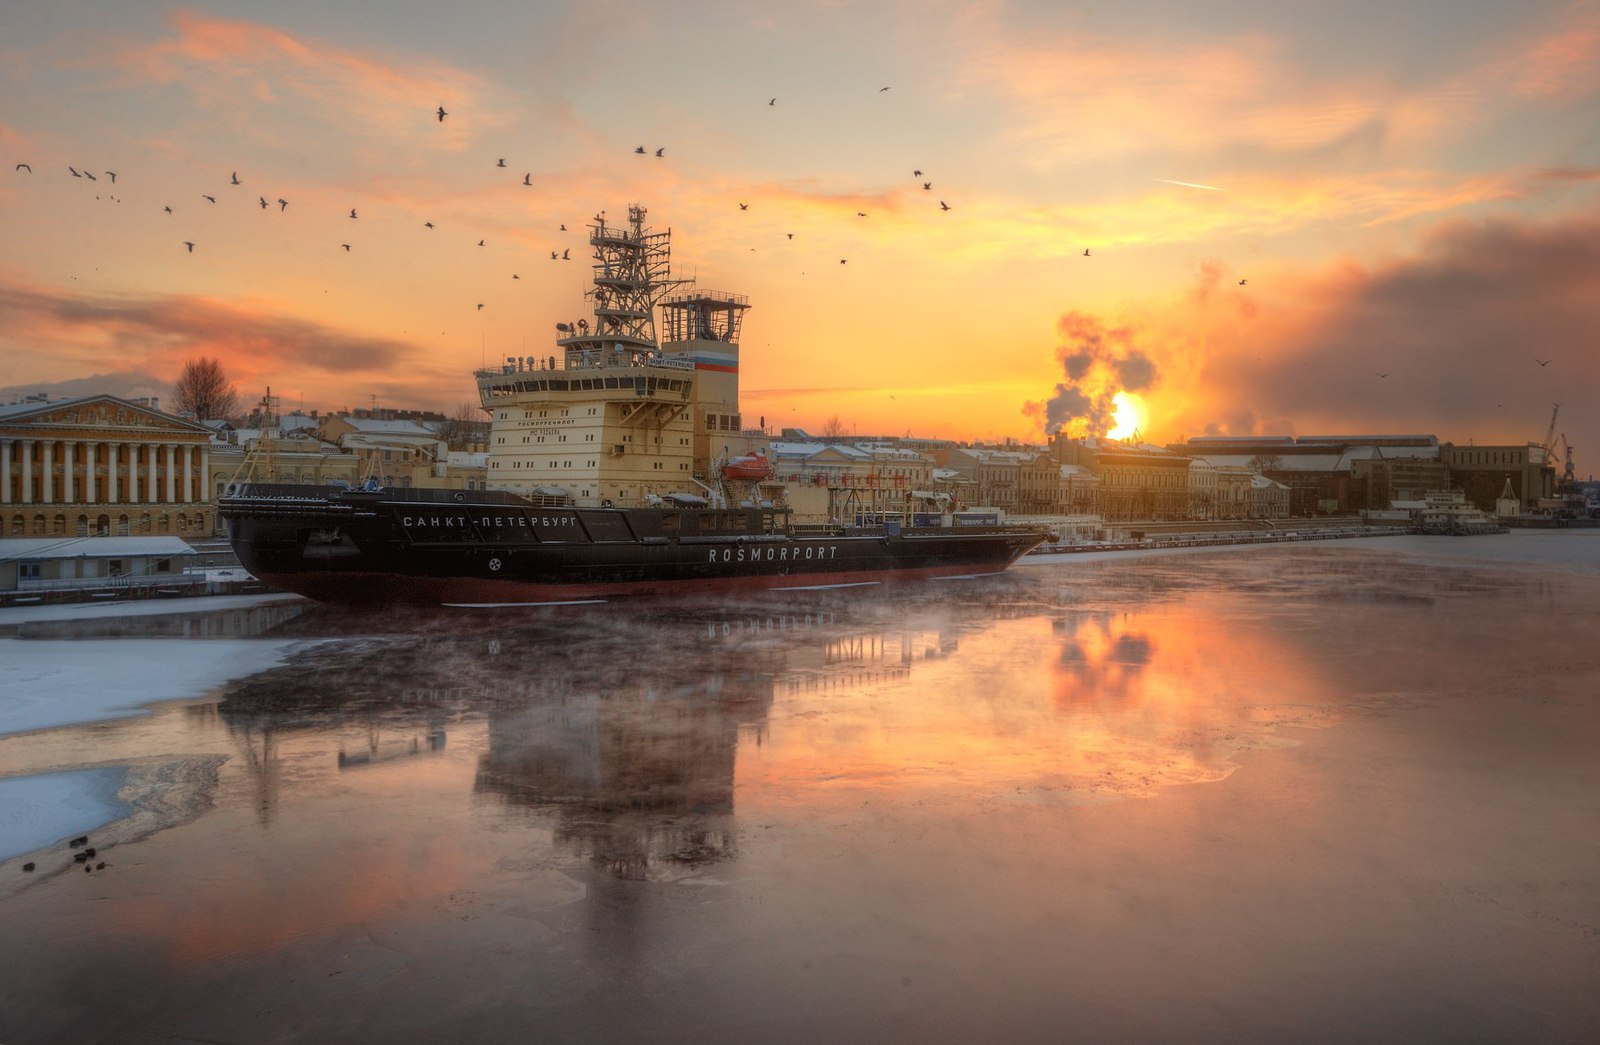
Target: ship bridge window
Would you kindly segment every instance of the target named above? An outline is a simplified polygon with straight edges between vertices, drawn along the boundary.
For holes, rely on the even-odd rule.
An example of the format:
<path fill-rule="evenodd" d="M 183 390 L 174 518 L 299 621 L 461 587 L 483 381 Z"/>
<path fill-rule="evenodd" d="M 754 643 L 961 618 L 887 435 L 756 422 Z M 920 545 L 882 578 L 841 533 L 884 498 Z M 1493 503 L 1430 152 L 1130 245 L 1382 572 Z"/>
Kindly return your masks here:
<path fill-rule="evenodd" d="M 660 521 L 662 533 L 676 533 L 680 531 L 681 527 L 681 514 L 674 512 L 664 513 Z"/>

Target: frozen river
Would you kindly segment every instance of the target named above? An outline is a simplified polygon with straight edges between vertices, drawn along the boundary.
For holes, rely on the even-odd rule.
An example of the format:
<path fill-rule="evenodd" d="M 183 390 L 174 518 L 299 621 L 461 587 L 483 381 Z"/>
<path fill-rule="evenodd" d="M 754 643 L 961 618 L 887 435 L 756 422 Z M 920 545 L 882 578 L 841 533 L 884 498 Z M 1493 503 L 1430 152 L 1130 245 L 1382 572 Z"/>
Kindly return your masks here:
<path fill-rule="evenodd" d="M 1030 559 L 999 578 L 716 601 L 646 601 L 540 610 L 354 613 L 286 599 L 204 601 L 144 616 L 0 613 L 0 1040 L 879 1042 L 1127 1040 L 1596 1040 L 1600 1027 L 1600 535 L 1592 531 L 1461 538 L 1387 538 L 1239 549 Z M 97 853 L 82 863 L 67 840 L 82 833 Z"/>

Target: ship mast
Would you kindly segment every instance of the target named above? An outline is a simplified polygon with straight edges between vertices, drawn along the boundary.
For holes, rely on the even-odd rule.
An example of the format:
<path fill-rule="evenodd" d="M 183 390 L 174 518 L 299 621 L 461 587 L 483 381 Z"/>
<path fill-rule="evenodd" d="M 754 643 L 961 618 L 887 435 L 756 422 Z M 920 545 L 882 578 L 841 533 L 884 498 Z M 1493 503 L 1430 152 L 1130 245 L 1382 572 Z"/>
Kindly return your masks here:
<path fill-rule="evenodd" d="M 590 243 L 594 250 L 593 288 L 585 293 L 594 303 L 595 327 L 591 330 L 587 321 L 557 326 L 567 334 L 556 341 L 564 350 L 568 368 L 600 362 L 610 356 L 618 357 L 647 355 L 659 351 L 655 320 L 656 305 L 673 288 L 689 282 L 670 276 L 670 232 L 649 232 L 644 228 L 645 208 L 636 204 L 629 206 L 626 227 L 609 226 L 602 211 L 590 226 Z"/>

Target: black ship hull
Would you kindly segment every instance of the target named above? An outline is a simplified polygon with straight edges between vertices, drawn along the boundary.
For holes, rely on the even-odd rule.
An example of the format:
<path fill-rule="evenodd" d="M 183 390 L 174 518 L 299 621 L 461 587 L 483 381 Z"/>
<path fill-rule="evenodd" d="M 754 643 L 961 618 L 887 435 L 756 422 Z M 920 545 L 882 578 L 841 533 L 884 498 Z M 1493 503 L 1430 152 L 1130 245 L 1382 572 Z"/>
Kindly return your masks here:
<path fill-rule="evenodd" d="M 1045 531 L 1019 527 L 950 525 L 790 526 L 785 512 L 759 508 L 620 508 L 546 507 L 505 492 L 425 490 L 346 491 L 330 487 L 240 484 L 219 500 L 234 548 L 246 570 L 271 586 L 329 602 L 365 604 L 501 605 L 559 602 L 632 594 L 753 589 L 794 589 L 1000 572 L 1045 538 Z"/>

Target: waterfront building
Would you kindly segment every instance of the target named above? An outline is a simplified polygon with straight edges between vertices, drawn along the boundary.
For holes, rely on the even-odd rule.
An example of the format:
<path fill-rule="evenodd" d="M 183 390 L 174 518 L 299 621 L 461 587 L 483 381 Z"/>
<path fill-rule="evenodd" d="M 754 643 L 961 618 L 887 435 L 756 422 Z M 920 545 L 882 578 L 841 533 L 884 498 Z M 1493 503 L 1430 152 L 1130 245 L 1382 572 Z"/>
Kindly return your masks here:
<path fill-rule="evenodd" d="M 1094 451 L 1095 467 L 1101 479 L 1100 502 L 1101 513 L 1107 520 L 1182 519 L 1187 517 L 1190 507 L 1190 459 L 1154 445 L 1100 441 Z"/>
<path fill-rule="evenodd" d="M 324 419 L 318 430 L 322 439 L 337 444 L 341 450 L 354 456 L 357 474 L 361 479 L 372 478 L 386 487 L 409 488 L 418 485 L 433 485 L 425 481 L 433 475 L 436 463 L 448 463 L 441 460 L 447 452 L 447 445 L 436 432 L 410 418 L 376 418 L 351 415 L 337 415 Z"/>
<path fill-rule="evenodd" d="M 24 402 L 0 408 L 0 536 L 15 537 L 164 534 L 207 536 L 215 531 L 216 516 L 211 498 L 210 428 L 140 403 L 108 395 L 93 395 L 52 402 Z"/>
<path fill-rule="evenodd" d="M 946 465 L 961 474 L 969 483 L 971 501 L 967 503 L 1016 512 L 1021 508 L 1021 489 L 1023 467 L 1034 459 L 1035 454 L 1029 451 L 973 447 L 956 447 L 949 450 Z"/>
<path fill-rule="evenodd" d="M 1053 510 L 1057 514 L 1081 516 L 1097 515 L 1100 510 L 1100 494 L 1102 483 L 1101 477 L 1086 466 L 1073 464 L 1056 465 L 1058 477 L 1057 502 Z"/>
<path fill-rule="evenodd" d="M 1448 442 L 1441 447 L 1441 458 L 1449 471 L 1451 485 L 1462 492 L 1471 504 L 1487 512 L 1494 512 L 1507 481 L 1525 511 L 1537 509 L 1540 500 L 1555 497 L 1557 463 L 1544 446 L 1530 442 L 1523 444 L 1457 446 Z"/>
<path fill-rule="evenodd" d="M 1216 477 L 1215 510 L 1216 518 L 1232 520 L 1247 519 L 1251 517 L 1253 480 L 1255 473 L 1246 466 L 1221 464 L 1213 466 Z"/>
<path fill-rule="evenodd" d="M 313 429 L 299 428 L 287 432 L 269 429 L 238 429 L 230 434 L 230 440 L 214 443 L 211 450 L 214 497 L 218 497 L 230 482 L 248 480 L 257 482 L 326 485 L 343 482 L 353 485 L 359 481 L 359 461 L 355 455 L 317 436 Z"/>
<path fill-rule="evenodd" d="M 1218 468 L 1200 457 L 1189 460 L 1189 482 L 1188 487 L 1189 499 L 1188 518 L 1198 520 L 1214 519 L 1218 517 L 1218 487 L 1219 483 Z"/>
<path fill-rule="evenodd" d="M 927 510 L 932 503 L 949 501 L 937 495 L 932 459 L 914 450 L 882 444 L 854 445 L 850 443 L 774 441 L 768 450 L 773 482 L 782 486 L 783 496 L 797 520 L 814 521 L 862 512 L 899 514 L 910 502 L 914 510 Z"/>
<path fill-rule="evenodd" d="M 1365 494 L 1359 507 L 1371 510 L 1382 510 L 1392 507 L 1396 501 L 1425 500 L 1430 491 L 1448 490 L 1451 486 L 1452 478 L 1449 467 L 1441 458 L 1438 447 L 1396 447 L 1365 446 L 1350 448 L 1347 452 L 1348 463 L 1359 488 L 1364 486 Z"/>
<path fill-rule="evenodd" d="M 115 537 L 111 536 L 66 537 L 0 538 L 0 598 L 9 603 L 40 601 L 31 595 L 38 593 L 101 589 L 108 595 L 126 594 L 127 589 L 156 587 L 188 581 L 184 569 L 196 559 L 197 552 L 178 536 Z"/>
<path fill-rule="evenodd" d="M 1256 474 L 1251 476 L 1250 507 L 1250 517 L 1254 519 L 1286 519 L 1292 515 L 1291 488 L 1263 475 Z"/>
<path fill-rule="evenodd" d="M 1394 482 L 1405 488 L 1425 483 L 1428 475 L 1436 474 L 1441 451 L 1436 437 L 1429 435 L 1335 435 L 1247 437 L 1217 436 L 1195 437 L 1168 449 L 1191 458 L 1203 459 L 1215 466 L 1242 467 L 1280 483 L 1290 490 L 1290 515 L 1345 514 L 1366 508 L 1387 508 L 1390 497 L 1388 486 Z"/>
<path fill-rule="evenodd" d="M 1018 497 L 1018 511 L 1024 514 L 1044 514 L 1058 510 L 1061 491 L 1061 478 L 1058 464 L 1052 456 L 1046 453 L 1031 453 L 1019 464 Z"/>

